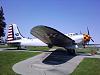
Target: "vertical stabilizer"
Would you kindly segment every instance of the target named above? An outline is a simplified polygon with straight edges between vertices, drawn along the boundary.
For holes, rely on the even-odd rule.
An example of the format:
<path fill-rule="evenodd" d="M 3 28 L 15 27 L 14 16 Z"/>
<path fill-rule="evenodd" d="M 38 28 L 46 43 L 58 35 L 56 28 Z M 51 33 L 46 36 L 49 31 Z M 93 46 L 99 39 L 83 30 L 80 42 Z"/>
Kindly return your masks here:
<path fill-rule="evenodd" d="M 8 42 L 14 40 L 13 26 L 11 25 L 9 25 L 8 31 L 7 40 Z"/>
<path fill-rule="evenodd" d="M 9 42 L 10 41 L 22 39 L 23 37 L 20 32 L 16 24 L 11 24 L 10 26 L 9 24 L 8 31 L 7 41 Z"/>

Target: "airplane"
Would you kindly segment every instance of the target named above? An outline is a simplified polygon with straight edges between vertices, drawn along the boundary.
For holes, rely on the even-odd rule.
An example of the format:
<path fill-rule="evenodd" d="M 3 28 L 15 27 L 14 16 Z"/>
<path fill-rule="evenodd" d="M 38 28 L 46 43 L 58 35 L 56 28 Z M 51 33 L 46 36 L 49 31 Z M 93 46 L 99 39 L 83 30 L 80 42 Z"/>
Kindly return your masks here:
<path fill-rule="evenodd" d="M 64 34 L 53 28 L 46 26 L 42 25 L 38 25 L 38 26 L 32 28 L 30 32 L 32 35 L 36 37 L 35 39 L 31 39 L 23 37 L 20 32 L 19 29 L 16 24 L 10 24 L 8 29 L 7 44 L 11 46 L 15 46 L 19 49 L 21 49 L 22 46 L 49 46 L 47 47 L 52 48 L 54 46 L 62 47 L 66 49 L 69 54 L 74 54 L 72 55 L 76 54 L 76 53 L 75 49 L 78 48 L 85 48 L 86 46 L 87 44 L 88 46 L 89 41 L 92 40 L 94 42 L 91 36 L 90 35 L 89 29 L 87 28 L 88 33 L 86 34 L 82 34 L 74 33 Z"/>
<path fill-rule="evenodd" d="M 47 44 L 49 48 L 52 48 L 54 46 L 62 47 L 66 49 L 69 54 L 74 54 L 72 55 L 76 54 L 76 53 L 75 49 L 78 48 L 84 48 L 89 45 L 89 41 L 92 40 L 93 43 L 94 41 L 90 35 L 90 33 L 88 27 L 87 28 L 87 33 L 86 34 L 82 34 L 74 33 L 64 34 L 53 28 L 46 26 L 42 25 L 38 25 L 38 26 L 32 28 L 30 32 L 31 34 L 42 41 Z"/>
<path fill-rule="evenodd" d="M 36 38 L 34 39 L 26 38 L 22 36 L 19 30 L 19 29 L 16 24 L 10 24 L 8 28 L 7 42 L 8 45 L 11 46 L 17 47 L 17 49 L 21 49 L 21 47 L 32 46 L 47 46 L 47 44 L 46 44 L 40 40 Z"/>

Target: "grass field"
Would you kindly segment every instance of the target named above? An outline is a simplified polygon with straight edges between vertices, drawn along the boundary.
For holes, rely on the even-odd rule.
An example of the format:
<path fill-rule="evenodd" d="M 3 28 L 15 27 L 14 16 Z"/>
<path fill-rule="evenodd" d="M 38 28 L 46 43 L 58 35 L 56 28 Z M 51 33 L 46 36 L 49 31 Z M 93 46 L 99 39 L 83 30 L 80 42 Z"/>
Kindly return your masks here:
<path fill-rule="evenodd" d="M 27 50 L 33 51 L 38 50 L 42 51 L 40 50 L 45 51 L 46 49 L 46 51 L 50 49 L 46 46 L 43 47 L 39 46 L 29 46 L 28 45 Z M 92 49 L 93 50 L 97 50 L 97 48 L 92 48 L 94 47 L 90 48 L 86 48 L 80 49 L 76 49 L 78 53 L 90 53 Z M 12 48 L 6 45 L 0 45 L 0 48 Z M 60 48 L 58 47 L 52 47 L 55 48 Z M 17 47 L 12 47 L 15 48 L 17 49 Z"/>
<path fill-rule="evenodd" d="M 74 71 L 72 74 L 69 75 L 100 75 L 100 59 L 96 58 L 85 58 Z"/>
<path fill-rule="evenodd" d="M 31 52 L 33 53 L 29 52 L 13 52 L 1 51 L 0 54 L 0 75 L 17 75 L 17 74 L 13 72 L 12 67 L 14 64 L 22 60 L 26 59 L 35 55 L 39 54 L 39 52 L 34 52 L 36 53 Z"/>
<path fill-rule="evenodd" d="M 34 51 L 37 50 L 49 50 L 49 48 L 45 46 L 43 47 L 39 46 L 35 47 L 34 46 L 30 46 L 26 48 L 29 48 L 27 49 L 31 51 L 34 50 Z"/>
<path fill-rule="evenodd" d="M 4 45 L 0 45 L 0 48 L 8 48 L 10 46 Z"/>
<path fill-rule="evenodd" d="M 93 47 L 95 48 L 91 47 L 93 48 L 86 48 L 80 49 L 76 49 L 78 53 L 91 53 L 91 51 L 94 51 L 92 50 L 97 51 L 97 48 Z"/>
<path fill-rule="evenodd" d="M 0 51 L 0 75 L 19 75 L 15 73 L 14 73 L 12 69 L 12 66 L 16 63 L 22 60 L 26 59 L 35 55 L 39 54 L 39 52 L 34 52 L 36 53 L 32 52 L 33 53 L 29 52 L 14 52 L 8 51 L 10 52 L 4 51 Z M 100 59 L 84 59 L 77 68 L 71 75 L 100 75 L 100 69 L 99 65 L 100 63 Z M 93 50 L 96 50 L 96 48 L 86 48 L 84 49 L 77 49 L 77 52 L 82 53 L 90 53 L 92 49 Z M 27 51 L 28 50 L 49 50 L 49 48 L 47 47 L 28 47 Z M 0 46 L 0 48 L 4 48 L 4 47 L 8 48 L 9 47 L 4 45 Z"/>

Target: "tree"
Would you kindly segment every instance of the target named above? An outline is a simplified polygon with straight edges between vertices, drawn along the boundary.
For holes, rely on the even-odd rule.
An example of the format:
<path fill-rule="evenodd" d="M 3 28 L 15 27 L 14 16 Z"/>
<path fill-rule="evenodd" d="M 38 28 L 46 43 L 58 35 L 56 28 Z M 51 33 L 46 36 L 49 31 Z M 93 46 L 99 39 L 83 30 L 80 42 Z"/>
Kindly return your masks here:
<path fill-rule="evenodd" d="M 4 15 L 2 6 L 1 5 L 0 12 L 0 38 L 5 36 L 5 34 L 4 30 L 6 26 L 6 23 L 4 21 L 5 19 L 3 15 Z"/>

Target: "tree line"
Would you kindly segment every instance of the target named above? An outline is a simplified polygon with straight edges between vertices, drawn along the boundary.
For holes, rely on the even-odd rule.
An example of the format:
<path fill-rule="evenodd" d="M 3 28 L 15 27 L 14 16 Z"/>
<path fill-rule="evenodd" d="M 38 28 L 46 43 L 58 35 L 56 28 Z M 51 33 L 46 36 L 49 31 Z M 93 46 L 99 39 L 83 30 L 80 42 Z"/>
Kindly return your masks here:
<path fill-rule="evenodd" d="M 3 9 L 1 5 L 0 10 L 0 38 L 5 36 L 5 34 L 4 30 L 6 26 L 4 15 Z"/>

